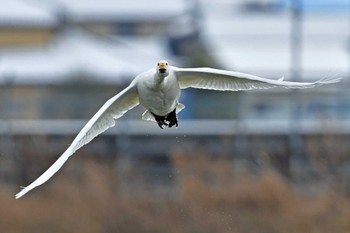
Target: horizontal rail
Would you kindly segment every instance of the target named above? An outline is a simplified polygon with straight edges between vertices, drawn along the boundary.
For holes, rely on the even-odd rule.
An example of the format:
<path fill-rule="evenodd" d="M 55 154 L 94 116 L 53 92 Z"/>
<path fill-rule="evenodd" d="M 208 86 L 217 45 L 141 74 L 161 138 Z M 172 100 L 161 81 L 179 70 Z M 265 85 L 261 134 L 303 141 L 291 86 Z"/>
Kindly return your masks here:
<path fill-rule="evenodd" d="M 236 120 L 180 120 L 178 128 L 165 129 L 163 130 L 158 127 L 156 123 L 138 120 L 118 120 L 115 126 L 105 132 L 106 135 L 133 135 L 137 136 L 148 135 L 201 135 L 205 136 L 216 135 L 273 135 L 308 134 L 350 134 L 350 122 L 345 120 L 339 121 L 315 120 L 303 120 L 298 122 L 285 120 L 255 121 L 250 121 L 246 120 L 242 121 Z M 0 120 L 0 135 L 76 135 L 88 120 Z"/>

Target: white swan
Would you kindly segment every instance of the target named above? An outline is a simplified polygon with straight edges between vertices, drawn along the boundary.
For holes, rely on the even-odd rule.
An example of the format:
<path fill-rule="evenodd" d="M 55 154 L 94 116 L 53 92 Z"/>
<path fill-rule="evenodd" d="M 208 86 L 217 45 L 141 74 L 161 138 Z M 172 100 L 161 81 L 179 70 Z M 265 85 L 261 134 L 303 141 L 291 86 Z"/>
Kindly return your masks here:
<path fill-rule="evenodd" d="M 21 197 L 34 188 L 44 183 L 56 173 L 73 153 L 97 136 L 109 128 L 115 125 L 115 120 L 119 118 L 129 110 L 140 104 L 146 108 L 146 112 L 142 115 L 142 119 L 156 121 L 161 128 L 166 127 L 178 126 L 177 113 L 185 107 L 179 103 L 180 90 L 188 87 L 224 91 L 235 91 L 255 89 L 265 89 L 274 87 L 295 88 L 307 88 L 339 82 L 341 78 L 334 78 L 324 79 L 314 82 L 293 82 L 285 81 L 281 78 L 277 80 L 272 80 L 248 74 L 209 68 L 180 68 L 169 66 L 167 61 L 161 59 L 156 67 L 140 74 L 133 80 L 129 86 L 106 102 L 81 130 L 72 143 L 53 165 L 31 184 L 23 189 L 16 195 L 16 199 Z"/>

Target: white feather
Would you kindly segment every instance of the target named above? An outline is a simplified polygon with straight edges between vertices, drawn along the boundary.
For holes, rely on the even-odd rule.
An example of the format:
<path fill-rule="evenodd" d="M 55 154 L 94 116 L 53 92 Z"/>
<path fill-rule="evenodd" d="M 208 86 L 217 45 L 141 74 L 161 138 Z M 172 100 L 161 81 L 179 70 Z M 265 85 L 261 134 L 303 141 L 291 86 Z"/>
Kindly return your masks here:
<path fill-rule="evenodd" d="M 321 79 L 315 82 L 294 82 L 284 81 L 283 77 L 277 80 L 262 78 L 257 76 L 244 73 L 223 70 L 208 68 L 181 68 L 173 67 L 175 74 L 182 89 L 190 87 L 195 88 L 207 89 L 225 91 L 236 91 L 256 89 L 266 89 L 276 87 L 291 88 L 295 88 L 299 89 L 304 88 L 309 88 L 317 86 L 339 82 L 341 78 L 329 78 Z"/>

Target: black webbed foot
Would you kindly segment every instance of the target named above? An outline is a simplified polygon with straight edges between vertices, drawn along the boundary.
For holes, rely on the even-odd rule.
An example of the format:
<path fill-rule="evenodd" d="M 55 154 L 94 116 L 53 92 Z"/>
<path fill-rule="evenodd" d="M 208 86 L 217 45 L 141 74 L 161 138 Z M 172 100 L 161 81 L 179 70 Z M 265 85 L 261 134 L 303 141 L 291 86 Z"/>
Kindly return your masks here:
<path fill-rule="evenodd" d="M 176 114 L 176 108 L 166 116 L 159 116 L 153 113 L 152 113 L 155 118 L 156 121 L 158 125 L 161 129 L 164 129 L 163 126 L 168 126 L 170 128 L 175 125 L 177 128 L 178 126 L 178 122 Z"/>
<path fill-rule="evenodd" d="M 152 113 L 155 118 L 156 121 L 158 125 L 161 129 L 165 129 L 163 128 L 164 124 L 166 126 L 168 126 L 168 123 L 164 121 L 167 119 L 163 116 L 159 116 L 153 113 Z"/>
<path fill-rule="evenodd" d="M 178 126 L 178 122 L 176 114 L 176 108 L 171 112 L 170 112 L 166 118 L 166 121 L 170 122 L 169 123 L 168 127 L 170 128 L 175 125 L 177 128 Z"/>
<path fill-rule="evenodd" d="M 162 129 L 164 129 L 163 126 L 168 126 L 168 124 L 163 120 L 164 121 L 161 120 L 159 121 L 157 121 L 158 126 Z"/>

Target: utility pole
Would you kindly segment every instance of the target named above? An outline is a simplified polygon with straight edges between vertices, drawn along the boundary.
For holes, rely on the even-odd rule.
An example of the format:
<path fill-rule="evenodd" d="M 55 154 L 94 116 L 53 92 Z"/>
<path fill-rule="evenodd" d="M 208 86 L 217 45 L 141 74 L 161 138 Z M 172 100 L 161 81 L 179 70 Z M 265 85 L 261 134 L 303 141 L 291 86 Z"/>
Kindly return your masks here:
<path fill-rule="evenodd" d="M 302 28 L 302 4 L 301 0 L 291 0 L 291 29 L 290 34 L 291 38 L 290 47 L 290 57 L 291 55 L 290 71 L 293 81 L 302 81 L 302 41 L 303 37 Z M 301 162 L 300 161 L 302 158 L 302 147 L 301 124 L 301 117 L 300 90 L 293 90 L 292 96 L 294 97 L 293 101 L 291 105 L 292 106 L 290 118 L 290 132 L 289 141 L 291 153 L 290 162 L 295 161 Z"/>

